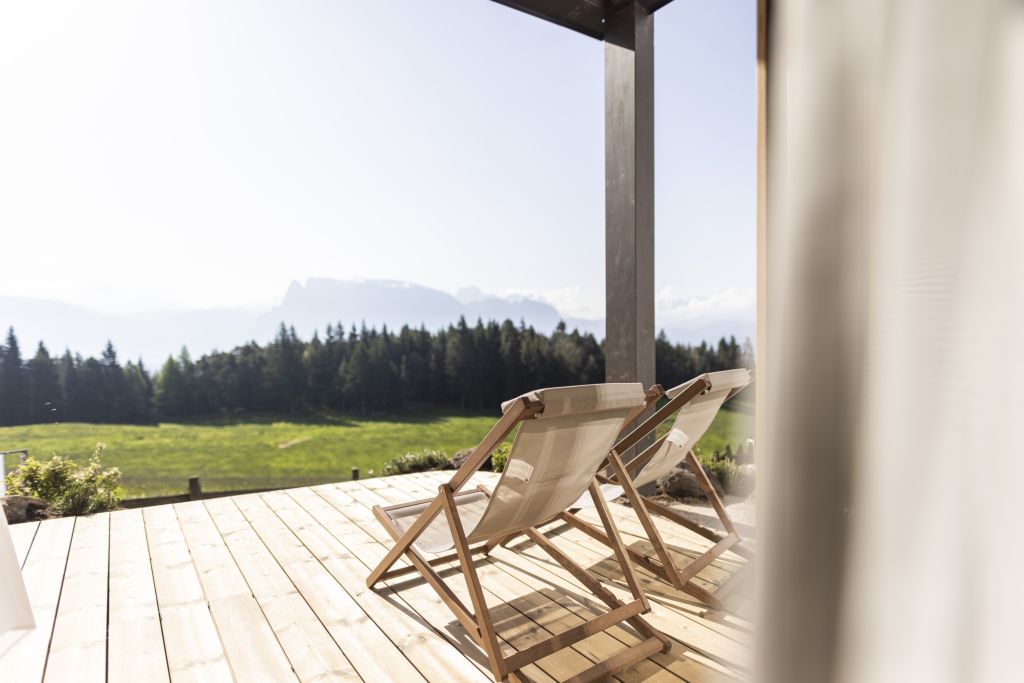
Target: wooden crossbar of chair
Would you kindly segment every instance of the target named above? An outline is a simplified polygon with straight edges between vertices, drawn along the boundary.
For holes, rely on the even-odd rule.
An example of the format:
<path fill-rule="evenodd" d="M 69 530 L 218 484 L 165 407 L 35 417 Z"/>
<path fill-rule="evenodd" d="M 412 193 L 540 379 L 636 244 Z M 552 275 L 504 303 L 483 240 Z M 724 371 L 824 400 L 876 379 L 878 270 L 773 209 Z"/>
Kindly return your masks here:
<path fill-rule="evenodd" d="M 608 611 L 564 632 L 554 635 L 521 651 L 506 655 L 502 652 L 473 558 L 476 554 L 487 554 L 502 538 L 470 548 L 457 508 L 458 491 L 520 421 L 533 418 L 544 410 L 540 402 L 521 399 L 509 408 L 448 483 L 441 485 L 435 498 L 385 507 L 374 506 L 373 513 L 396 543 L 366 579 L 370 589 L 381 581 L 417 572 L 433 588 L 473 639 L 486 652 L 489 668 L 496 681 L 508 680 L 525 681 L 521 668 L 622 622 L 631 624 L 643 637 L 641 641 L 592 666 L 568 680 L 577 683 L 593 681 L 640 661 L 659 651 L 668 652 L 672 642 L 641 618 L 650 609 L 611 514 L 595 480 L 588 489 L 597 509 L 607 541 L 620 564 L 633 599 L 623 603 L 593 575 L 533 528 L 524 531 L 559 564 L 609 607 Z M 455 553 L 428 560 L 412 545 L 439 513 L 445 515 L 453 537 Z M 457 559 L 470 596 L 471 606 L 464 605 L 434 568 Z M 414 505 L 427 505 L 404 534 L 388 513 Z M 394 562 L 404 556 L 412 565 L 393 569 Z M 490 496 L 486 489 L 478 487 L 477 491 Z"/>
<path fill-rule="evenodd" d="M 628 463 L 622 463 L 621 455 L 654 432 L 659 425 L 699 395 L 711 389 L 711 384 L 705 378 L 699 378 L 621 438 L 606 459 L 607 471 L 596 478 L 601 483 L 621 486 L 649 540 L 654 549 L 656 558 L 629 547 L 625 549 L 635 563 L 716 610 L 724 609 L 723 601 L 748 573 L 754 553 L 746 547 L 723 503 L 692 450 L 685 455 L 684 462 L 695 476 L 701 489 L 709 500 L 726 532 L 722 534 L 685 517 L 678 512 L 640 493 L 633 483 L 633 478 L 656 454 L 667 436 L 658 439 Z M 652 517 L 652 513 L 668 519 L 714 542 L 713 546 L 683 568 L 679 568 Z M 731 551 L 747 560 L 747 564 L 715 591 L 708 591 L 695 583 L 695 575 L 727 551 Z M 600 529 L 580 518 L 576 511 L 567 511 L 558 516 L 561 520 L 609 546 L 612 542 L 610 537 Z M 646 392 L 647 409 L 655 404 L 666 393 L 657 385 Z M 731 391 L 725 400 L 730 400 L 741 388 Z"/>

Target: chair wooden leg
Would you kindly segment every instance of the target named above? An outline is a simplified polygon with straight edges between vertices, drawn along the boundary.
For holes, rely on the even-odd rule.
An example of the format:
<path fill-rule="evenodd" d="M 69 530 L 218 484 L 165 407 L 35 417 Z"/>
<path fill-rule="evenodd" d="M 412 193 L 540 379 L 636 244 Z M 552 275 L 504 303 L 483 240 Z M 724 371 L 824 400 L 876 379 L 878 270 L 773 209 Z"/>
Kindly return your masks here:
<path fill-rule="evenodd" d="M 418 569 L 414 566 L 411 565 L 388 571 L 382 575 L 382 580 L 386 580 L 403 576 L 417 573 Z M 456 553 L 451 553 L 447 555 L 430 559 L 427 563 L 433 567 L 455 561 L 459 558 Z M 475 555 L 485 555 L 493 549 L 483 544 L 470 548 L 470 554 Z"/>
<path fill-rule="evenodd" d="M 613 451 L 610 458 L 615 477 L 619 482 L 637 517 L 647 535 L 650 542 L 654 547 L 662 569 L 659 573 L 678 589 L 682 589 L 685 582 L 681 577 L 672 559 L 665 543 L 658 529 L 643 503 L 641 497 L 632 480 L 626 472 L 620 457 Z"/>
<path fill-rule="evenodd" d="M 708 539 L 716 543 L 722 540 L 726 535 L 703 526 L 687 518 L 671 508 L 646 497 L 641 497 L 648 511 L 670 520 Z M 746 559 L 753 559 L 754 553 L 742 545 L 742 538 L 741 543 L 733 547 L 731 551 Z"/>
<path fill-rule="evenodd" d="M 610 540 L 606 534 L 596 527 L 582 519 L 576 514 L 569 512 L 564 512 L 559 515 L 559 519 L 590 536 L 604 545 L 610 546 Z M 633 562 L 670 583 L 672 582 L 665 569 L 659 562 L 636 550 L 626 545 L 626 551 Z"/>
<path fill-rule="evenodd" d="M 639 600 L 643 606 L 644 613 L 650 612 L 650 606 L 644 593 L 624 547 L 622 540 L 606 502 L 595 480 L 591 482 L 589 488 L 590 494 L 609 539 L 611 541 L 610 545 L 623 572 L 625 580 L 635 600 Z M 618 457 L 613 453 L 612 458 Z"/>
<path fill-rule="evenodd" d="M 462 523 L 456 507 L 451 487 L 447 483 L 439 486 L 439 493 L 443 500 L 443 506 L 452 535 L 457 553 L 473 606 L 475 619 L 480 632 L 480 641 L 488 657 L 489 664 L 496 681 L 502 681 L 507 675 L 506 663 L 500 648 L 483 592 L 472 558 Z"/>
<path fill-rule="evenodd" d="M 485 554 L 488 554 L 498 546 L 505 547 L 513 540 L 521 534 L 515 533 L 486 542 L 485 546 L 484 544 Z"/>
<path fill-rule="evenodd" d="M 722 609 L 722 603 L 715 595 L 701 588 L 691 581 L 682 581 L 680 586 L 675 585 L 664 567 L 657 561 L 627 546 L 626 551 L 635 563 L 664 580 L 675 587 L 714 609 Z M 580 530 L 605 545 L 610 545 L 607 535 L 589 523 L 570 513 L 561 513 L 560 518 L 575 528 Z M 676 572 L 675 564 L 670 564 L 672 571 Z"/>
<path fill-rule="evenodd" d="M 685 570 L 681 571 L 679 575 L 683 581 L 691 581 L 699 572 L 710 564 L 722 554 L 738 542 L 739 538 L 735 533 L 731 533 L 686 566 Z"/>
<path fill-rule="evenodd" d="M 728 514 L 721 499 L 711 484 L 709 478 L 697 459 L 692 450 L 687 453 L 685 459 L 691 470 L 698 480 L 700 486 L 716 511 L 717 515 L 728 533 L 735 534 L 736 530 L 730 516 Z"/>
<path fill-rule="evenodd" d="M 656 638 L 651 637 L 644 640 L 628 649 L 624 650 L 576 675 L 567 679 L 565 683 L 588 683 L 604 679 L 610 674 L 632 665 L 660 651 L 664 651 L 661 642 Z"/>
<path fill-rule="evenodd" d="M 392 535 L 396 542 L 373 570 L 369 574 L 366 581 L 367 587 L 371 588 L 378 583 L 399 558 L 411 548 L 413 543 L 441 511 L 441 497 L 437 496 L 405 533 L 398 536 Z M 374 506 L 374 513 L 389 532 L 394 526 L 387 514 L 378 506 Z"/>
<path fill-rule="evenodd" d="M 741 545 L 742 541 L 720 498 L 714 490 L 706 474 L 692 452 L 688 453 L 686 461 L 728 532 L 720 534 L 686 518 L 676 511 L 639 494 L 625 470 L 625 465 L 613 450 L 608 460 L 613 473 L 612 478 L 598 477 L 601 481 L 621 486 L 658 556 L 657 561 L 627 547 L 626 552 L 639 565 L 666 580 L 676 588 L 689 594 L 716 610 L 724 609 L 723 601 L 728 592 L 721 590 L 727 586 L 731 592 L 740 581 L 737 575 L 713 593 L 698 586 L 693 580 L 699 572 L 729 549 L 750 562 L 753 558 L 753 553 Z M 651 516 L 652 512 L 665 517 L 715 542 L 714 546 L 680 570 L 672 558 L 664 541 Z M 560 518 L 610 547 L 612 541 L 598 529 L 570 513 L 563 513 Z"/>
<path fill-rule="evenodd" d="M 602 631 L 640 613 L 642 606 L 635 601 L 628 604 L 593 618 L 575 627 L 548 638 L 510 656 L 506 660 L 509 670 L 517 670 L 544 657 L 561 650 Z"/>
<path fill-rule="evenodd" d="M 752 572 L 754 565 L 749 562 L 736 572 L 724 583 L 719 587 L 715 594 L 723 600 L 737 588 L 749 575 Z"/>
<path fill-rule="evenodd" d="M 427 560 L 411 546 L 406 549 L 406 556 L 427 582 L 438 594 L 441 599 L 451 610 L 472 638 L 479 644 L 482 640 L 482 633 L 474 617 L 465 606 L 432 568 Z M 387 532 L 397 541 L 402 535 L 399 529 L 379 506 L 375 506 L 373 512 Z"/>
<path fill-rule="evenodd" d="M 536 544 L 550 555 L 553 559 L 596 596 L 613 610 L 625 605 L 619 600 L 583 567 L 570 558 L 542 534 L 535 529 L 526 529 L 526 535 Z M 671 641 L 639 616 L 635 616 L 626 620 L 646 638 L 657 638 L 662 645 L 662 651 L 667 652 L 671 647 Z"/>

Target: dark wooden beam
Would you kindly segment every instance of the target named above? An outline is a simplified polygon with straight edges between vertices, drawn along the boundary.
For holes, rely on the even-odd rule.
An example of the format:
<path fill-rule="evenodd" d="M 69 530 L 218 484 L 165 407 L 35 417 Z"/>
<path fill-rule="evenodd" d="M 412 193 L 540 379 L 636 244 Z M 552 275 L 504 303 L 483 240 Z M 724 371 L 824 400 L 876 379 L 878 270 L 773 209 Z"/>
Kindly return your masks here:
<path fill-rule="evenodd" d="M 673 0 L 637 0 L 638 4 L 642 5 L 648 12 L 653 14 L 656 11 L 669 4 Z"/>
<path fill-rule="evenodd" d="M 648 387 L 655 382 L 654 347 L 655 336 L 654 295 L 654 17 L 638 3 L 631 3 L 606 19 L 605 48 L 606 267 L 606 378 L 608 382 L 639 381 Z"/>
<path fill-rule="evenodd" d="M 652 13 L 668 4 L 673 0 L 616 0 L 492 0 L 498 3 L 570 29 L 599 40 L 604 40 L 608 18 L 616 14 L 626 7 L 634 4 Z"/>
<path fill-rule="evenodd" d="M 579 32 L 600 40 L 604 33 L 604 9 L 602 0 L 492 0 L 498 3 Z"/>

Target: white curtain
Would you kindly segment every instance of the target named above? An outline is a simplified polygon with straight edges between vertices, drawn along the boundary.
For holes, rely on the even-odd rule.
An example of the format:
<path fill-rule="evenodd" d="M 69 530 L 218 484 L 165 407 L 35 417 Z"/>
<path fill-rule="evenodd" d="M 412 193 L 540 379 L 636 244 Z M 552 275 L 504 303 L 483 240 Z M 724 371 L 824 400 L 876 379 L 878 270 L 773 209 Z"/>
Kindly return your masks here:
<path fill-rule="evenodd" d="M 769 32 L 769 131 L 766 365 L 769 450 L 764 456 L 761 679 L 772 681 L 1024 681 L 1020 656 L 1024 633 L 1024 295 L 1024 3 L 1012 0 L 795 0 L 773 2 Z"/>
<path fill-rule="evenodd" d="M 35 625 L 22 576 L 5 516 L 0 511 L 0 652 L 3 652 L 3 635 L 11 631 L 31 628 Z M 4 493 L 0 489 L 0 497 Z"/>

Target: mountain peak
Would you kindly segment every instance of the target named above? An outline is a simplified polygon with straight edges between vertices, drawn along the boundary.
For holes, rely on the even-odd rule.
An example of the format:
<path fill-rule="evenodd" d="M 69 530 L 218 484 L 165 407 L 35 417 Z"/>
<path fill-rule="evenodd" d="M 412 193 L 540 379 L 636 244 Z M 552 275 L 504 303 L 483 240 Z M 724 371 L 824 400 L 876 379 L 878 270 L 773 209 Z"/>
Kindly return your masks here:
<path fill-rule="evenodd" d="M 279 306 L 264 312 L 241 309 L 162 311 L 115 315 L 57 302 L 0 297 L 0 325 L 13 325 L 24 348 L 33 348 L 40 339 L 51 349 L 68 347 L 86 355 L 98 354 L 108 339 L 113 341 L 122 358 L 140 358 L 154 365 L 186 345 L 195 358 L 214 349 L 228 350 L 252 340 L 262 344 L 270 340 L 281 323 L 294 327 L 300 336 L 307 339 L 330 324 L 342 324 L 345 330 L 354 325 L 399 330 L 403 325 L 435 331 L 457 322 L 461 316 L 472 326 L 477 320 L 522 322 L 548 334 L 564 319 L 556 308 L 542 300 L 525 297 L 503 297 L 484 293 L 477 287 L 464 287 L 454 294 L 413 283 L 385 279 L 349 280 L 310 278 L 304 283 L 291 281 Z M 674 341 L 715 340 L 723 334 L 735 334 L 739 340 L 753 333 L 750 321 L 721 319 L 666 331 Z M 565 318 L 566 326 L 603 337 L 603 320 Z"/>

